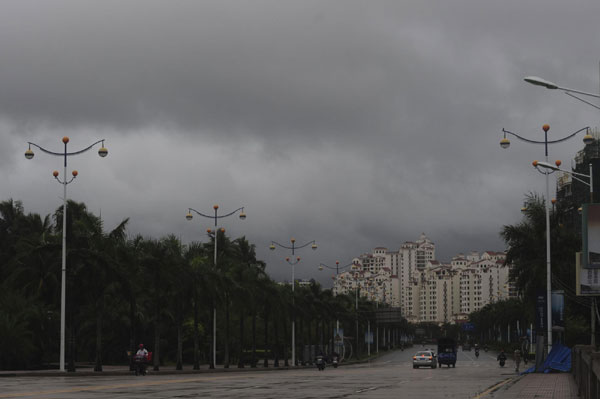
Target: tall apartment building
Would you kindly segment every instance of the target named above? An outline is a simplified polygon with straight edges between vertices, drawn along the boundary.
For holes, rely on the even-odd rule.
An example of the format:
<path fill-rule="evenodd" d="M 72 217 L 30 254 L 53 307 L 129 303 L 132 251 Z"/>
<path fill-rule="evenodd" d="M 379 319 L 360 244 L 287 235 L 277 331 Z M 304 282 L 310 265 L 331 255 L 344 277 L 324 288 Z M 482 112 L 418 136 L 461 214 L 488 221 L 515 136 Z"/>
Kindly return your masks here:
<path fill-rule="evenodd" d="M 398 251 L 390 251 L 382 247 L 376 247 L 372 254 L 364 254 L 354 259 L 358 269 L 340 274 L 334 282 L 334 294 L 347 293 L 359 287 L 360 295 L 375 295 L 379 300 L 400 308 L 407 319 L 412 322 L 424 321 L 442 323 L 465 319 L 469 313 L 478 310 L 486 304 L 506 299 L 513 294 L 508 283 L 509 268 L 505 263 L 506 253 L 489 251 L 481 253 L 474 251 L 466 255 L 460 254 L 454 257 L 448 265 L 435 260 L 435 244 L 423 233 L 417 241 L 403 243 Z M 376 285 L 385 289 L 377 289 L 367 283 L 373 279 L 377 280 Z"/>

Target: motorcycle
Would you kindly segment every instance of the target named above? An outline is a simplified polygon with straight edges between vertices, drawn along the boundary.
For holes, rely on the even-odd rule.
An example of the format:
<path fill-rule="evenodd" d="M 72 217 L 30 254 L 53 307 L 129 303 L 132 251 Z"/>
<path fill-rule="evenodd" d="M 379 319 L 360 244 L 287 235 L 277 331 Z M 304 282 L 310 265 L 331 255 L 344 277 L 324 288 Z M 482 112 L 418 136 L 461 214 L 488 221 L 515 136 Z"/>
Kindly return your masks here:
<path fill-rule="evenodd" d="M 140 375 L 145 376 L 146 374 L 146 365 L 147 359 L 145 356 L 141 355 L 136 355 L 135 358 L 135 376 Z"/>
<path fill-rule="evenodd" d="M 475 353 L 476 358 L 480 357 L 479 356 L 479 350 L 476 350 Z"/>
<path fill-rule="evenodd" d="M 338 366 L 338 357 L 336 356 L 334 356 L 332 360 L 332 364 L 334 368 L 337 368 Z"/>
<path fill-rule="evenodd" d="M 505 356 L 504 352 L 501 352 L 497 358 L 497 359 L 499 362 L 500 367 L 504 367 L 507 358 L 506 355 Z"/>
<path fill-rule="evenodd" d="M 318 355 L 316 358 L 316 362 L 315 362 L 319 371 L 323 371 L 325 368 L 325 361 L 323 356 L 322 355 Z"/>

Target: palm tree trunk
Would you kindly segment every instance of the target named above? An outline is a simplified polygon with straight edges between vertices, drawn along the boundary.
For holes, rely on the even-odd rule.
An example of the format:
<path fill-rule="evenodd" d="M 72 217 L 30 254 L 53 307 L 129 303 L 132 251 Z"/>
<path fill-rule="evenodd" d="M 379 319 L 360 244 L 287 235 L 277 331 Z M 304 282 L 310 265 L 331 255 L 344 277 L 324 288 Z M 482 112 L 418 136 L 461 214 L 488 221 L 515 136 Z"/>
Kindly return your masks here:
<path fill-rule="evenodd" d="M 320 338 L 321 344 L 321 349 L 322 347 L 324 352 L 325 350 L 325 341 L 324 343 L 325 335 L 325 319 L 324 319 L 322 320 L 321 321 L 321 340 Z"/>
<path fill-rule="evenodd" d="M 97 306 L 96 319 L 96 354 L 95 365 L 94 372 L 102 372 L 102 306 L 101 304 Z"/>
<path fill-rule="evenodd" d="M 303 320 L 302 316 L 297 318 L 299 324 L 298 329 L 298 333 L 297 335 L 299 339 L 297 340 L 299 341 L 296 346 L 299 347 L 298 355 L 297 357 L 299 360 L 299 364 L 304 365 L 305 363 L 303 347 L 304 346 L 303 333 L 304 331 Z"/>
<path fill-rule="evenodd" d="M 154 333 L 155 337 L 153 359 L 153 370 L 155 371 L 159 371 L 159 356 L 160 336 L 158 324 L 157 320 L 154 325 Z"/>
<path fill-rule="evenodd" d="M 284 316 L 283 322 L 284 332 L 283 354 L 284 360 L 284 366 L 287 367 L 289 366 L 288 354 L 288 350 L 287 343 L 289 342 L 288 331 L 287 318 Z"/>
<path fill-rule="evenodd" d="M 263 367 L 267 368 L 268 366 L 269 351 L 268 350 L 269 346 L 268 335 L 268 320 L 269 312 L 268 305 L 269 304 L 265 303 L 264 314 L 264 351 L 265 355 L 264 358 Z"/>
<path fill-rule="evenodd" d="M 274 363 L 274 367 L 279 367 L 279 347 L 278 320 L 276 313 L 274 318 L 273 319 L 274 335 L 273 346 L 272 344 L 273 351 Z"/>
<path fill-rule="evenodd" d="M 130 316 L 130 371 L 135 371 L 134 360 L 134 355 L 136 351 L 135 349 L 136 317 L 135 318 L 136 312 L 136 303 L 135 298 L 131 290 L 131 287 L 129 287 L 130 301 L 129 311 L 130 313 L 129 318 Z"/>
<path fill-rule="evenodd" d="M 194 302 L 193 306 L 194 310 L 194 338 L 193 342 L 194 348 L 194 355 L 193 362 L 194 360 L 193 370 L 200 370 L 199 359 L 199 335 L 198 322 L 199 324 L 198 315 L 198 294 L 195 289 L 194 296 Z"/>
<path fill-rule="evenodd" d="M 229 368 L 230 358 L 229 350 L 230 336 L 230 314 L 229 297 L 228 293 L 225 293 L 225 315 L 226 319 L 225 332 L 226 337 L 225 341 L 224 356 L 224 368 Z"/>
<path fill-rule="evenodd" d="M 255 308 L 252 317 L 252 355 L 251 366 L 252 368 L 256 368 L 257 363 L 256 354 L 256 325 L 257 313 Z"/>
<path fill-rule="evenodd" d="M 181 315 L 178 315 L 177 326 L 177 355 L 176 370 L 183 370 L 182 351 L 183 344 L 182 339 L 182 326 Z"/>
<path fill-rule="evenodd" d="M 244 368 L 244 353 L 243 355 L 244 347 L 244 314 L 243 307 L 241 307 L 240 310 L 240 325 L 239 323 L 240 328 L 239 347 L 239 351 L 238 368 Z"/>
<path fill-rule="evenodd" d="M 153 371 L 159 371 L 159 363 L 160 343 L 159 320 L 160 310 L 160 306 L 157 300 L 155 307 L 156 314 L 154 324 L 154 338 L 155 342 L 154 342 L 153 365 Z"/>
<path fill-rule="evenodd" d="M 209 310 L 209 320 L 210 320 L 208 324 L 210 327 L 210 331 L 209 336 L 210 336 L 208 356 L 209 360 L 209 367 L 210 369 L 214 369 L 216 365 L 214 364 L 213 359 L 213 351 L 212 347 L 214 338 L 214 320 L 215 322 L 214 313 L 214 309 L 216 308 L 216 304 L 214 300 L 214 298 L 211 302 L 212 305 Z"/>

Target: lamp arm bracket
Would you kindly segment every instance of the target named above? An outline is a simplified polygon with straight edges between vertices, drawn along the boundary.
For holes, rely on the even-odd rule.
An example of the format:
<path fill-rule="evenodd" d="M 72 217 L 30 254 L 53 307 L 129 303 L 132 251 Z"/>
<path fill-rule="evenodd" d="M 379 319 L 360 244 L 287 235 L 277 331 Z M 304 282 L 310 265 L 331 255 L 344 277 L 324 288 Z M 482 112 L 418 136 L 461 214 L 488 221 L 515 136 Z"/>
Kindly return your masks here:
<path fill-rule="evenodd" d="M 571 173 L 572 178 L 588 186 L 589 187 L 591 186 L 590 183 L 583 180 L 572 174 Z M 585 176 L 588 177 L 589 179 L 589 176 Z"/>
<path fill-rule="evenodd" d="M 190 212 L 192 211 L 201 216 L 208 218 L 215 219 L 215 216 L 206 215 L 198 211 L 193 208 L 188 208 Z"/>
<path fill-rule="evenodd" d="M 65 153 L 65 152 L 60 153 L 48 150 L 32 142 L 28 142 L 29 145 L 32 145 L 41 150 L 41 151 L 51 155 L 58 156 L 67 156 L 80 154 L 85 152 L 91 149 L 92 148 L 96 145 L 105 141 L 105 139 L 102 139 L 83 149 L 78 151 Z"/>
<path fill-rule="evenodd" d="M 565 141 L 571 138 L 579 133 L 583 131 L 587 131 L 589 129 L 589 125 L 563 138 L 555 140 L 551 140 L 547 141 L 548 144 L 553 144 Z M 503 133 L 512 135 L 523 141 L 536 144 L 545 144 L 546 142 L 544 141 L 538 141 L 525 138 L 517 134 L 504 129 L 502 129 Z"/>
<path fill-rule="evenodd" d="M 230 216 L 238 212 L 239 211 L 243 211 L 244 209 L 244 207 L 241 207 L 229 213 L 224 215 L 219 215 L 215 217 L 218 219 L 225 218 Z M 214 219 L 214 216 L 213 217 Z"/>
<path fill-rule="evenodd" d="M 270 242 L 274 245 L 276 245 L 282 248 L 287 249 L 294 249 L 291 247 L 289 247 L 274 241 L 272 241 Z"/>
<path fill-rule="evenodd" d="M 546 170 L 548 169 L 544 169 L 542 172 L 539 167 L 535 167 L 536 170 L 540 173 L 545 175 L 547 174 L 551 174 L 555 172 L 555 170 L 549 171 Z"/>
<path fill-rule="evenodd" d="M 572 95 L 568 93 L 570 92 L 575 93 L 591 97 L 600 98 L 600 95 L 598 94 L 591 93 L 573 89 L 562 87 L 556 87 L 560 90 L 562 90 L 567 94 Z"/>
<path fill-rule="evenodd" d="M 566 91 L 564 93 L 574 98 L 579 100 L 580 101 L 585 103 L 597 109 L 600 109 L 600 106 L 597 105 L 579 97 L 572 94 Z"/>
<path fill-rule="evenodd" d="M 336 270 L 336 267 L 332 267 L 322 263 L 321 263 L 318 265 L 329 269 Z M 337 269 L 339 269 L 338 267 Z"/>
<path fill-rule="evenodd" d="M 316 241 L 315 240 L 311 240 L 313 241 L 308 242 L 305 244 L 301 246 L 296 246 L 295 249 L 300 249 L 312 244 L 316 244 Z"/>

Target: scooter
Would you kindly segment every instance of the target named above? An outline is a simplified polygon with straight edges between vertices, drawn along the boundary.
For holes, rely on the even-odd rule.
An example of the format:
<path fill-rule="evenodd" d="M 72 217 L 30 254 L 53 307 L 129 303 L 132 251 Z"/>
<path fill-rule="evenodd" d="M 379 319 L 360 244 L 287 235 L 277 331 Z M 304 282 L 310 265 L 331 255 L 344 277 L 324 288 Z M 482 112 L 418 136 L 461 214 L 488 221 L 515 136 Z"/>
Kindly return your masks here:
<path fill-rule="evenodd" d="M 479 356 L 479 350 L 476 350 L 475 353 L 476 358 L 480 357 Z"/>
<path fill-rule="evenodd" d="M 505 365 L 505 359 L 500 359 L 499 362 L 500 367 L 504 367 Z"/>
<path fill-rule="evenodd" d="M 147 359 L 145 356 L 141 355 L 136 355 L 135 358 L 135 374 L 136 376 L 140 375 L 145 376 L 146 374 L 146 365 Z"/>
<path fill-rule="evenodd" d="M 332 364 L 334 368 L 337 368 L 338 366 L 338 357 L 336 356 L 334 356 L 332 360 Z"/>
<path fill-rule="evenodd" d="M 318 355 L 315 362 L 319 371 L 323 371 L 325 368 L 325 361 L 323 356 L 322 355 Z"/>

